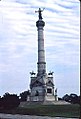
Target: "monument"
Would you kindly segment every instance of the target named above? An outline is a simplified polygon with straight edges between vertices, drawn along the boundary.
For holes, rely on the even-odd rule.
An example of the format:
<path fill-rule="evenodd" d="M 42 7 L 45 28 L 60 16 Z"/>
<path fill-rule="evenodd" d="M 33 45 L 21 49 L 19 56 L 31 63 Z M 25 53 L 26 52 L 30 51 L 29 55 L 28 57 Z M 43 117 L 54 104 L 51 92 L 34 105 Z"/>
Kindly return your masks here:
<path fill-rule="evenodd" d="M 29 100 L 33 102 L 36 101 L 41 102 L 50 101 L 54 101 L 56 100 L 57 102 L 57 89 L 55 89 L 53 79 L 53 72 L 46 73 L 46 66 L 45 57 L 44 42 L 44 31 L 45 21 L 44 23 L 42 16 L 42 12 L 45 10 L 40 8 L 39 9 L 39 10 L 34 12 L 38 13 L 39 17 L 38 22 L 37 20 L 36 25 L 38 33 L 38 55 L 37 70 L 37 74 L 32 71 L 31 73 L 30 71 L 31 76 L 30 89 L 31 89 L 30 98 Z"/>

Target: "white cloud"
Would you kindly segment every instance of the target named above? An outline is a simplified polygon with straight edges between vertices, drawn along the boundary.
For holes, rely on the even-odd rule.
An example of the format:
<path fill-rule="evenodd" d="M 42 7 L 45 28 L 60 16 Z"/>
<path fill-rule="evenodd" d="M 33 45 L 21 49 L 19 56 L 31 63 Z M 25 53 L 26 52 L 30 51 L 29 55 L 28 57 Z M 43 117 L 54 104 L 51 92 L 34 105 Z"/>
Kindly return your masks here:
<path fill-rule="evenodd" d="M 4 1 L 0 1 L 0 77 L 3 81 L 4 79 L 4 84 L 3 88 L 5 89 L 0 93 L 4 93 L 5 90 L 6 92 L 5 83 L 6 85 L 5 76 L 8 83 L 11 77 L 12 78 L 12 82 L 10 82 L 12 86 L 13 81 L 14 81 L 18 80 L 16 84 L 15 84 L 17 89 L 17 83 L 19 82 L 18 92 L 21 91 L 21 86 L 24 91 L 24 88 L 22 82 L 22 78 L 24 84 L 26 83 L 28 78 L 28 82 L 29 84 L 29 74 L 30 70 L 36 70 L 37 54 L 37 32 L 36 23 L 35 23 L 38 19 L 38 14 L 35 14 L 35 10 L 36 10 L 40 7 L 45 7 L 45 9 L 43 13 L 43 17 L 46 24 L 44 33 L 45 37 L 46 60 L 49 68 L 49 71 L 52 67 L 54 71 L 55 65 L 61 66 L 59 65 L 62 65 L 70 68 L 72 67 L 76 67 L 78 68 L 79 62 L 79 37 L 80 31 L 79 27 L 80 23 L 79 18 L 80 15 L 79 10 L 79 1 L 75 0 L 76 1 L 70 0 L 66 0 L 68 1 L 62 0 L 46 0 L 48 1 L 42 0 L 33 0 L 29 1 L 25 0 L 2 0 Z M 65 71 L 61 73 L 63 74 L 58 73 L 58 77 L 60 77 L 60 75 L 64 75 L 65 79 Z M 75 76 L 75 83 L 78 72 L 78 70 L 75 72 L 77 72 Z M 70 73 L 70 75 L 69 79 L 70 81 L 71 74 L 68 69 L 68 73 Z M 65 81 L 61 76 L 61 80 Z M 16 90 L 14 86 L 12 90 Z M 77 90 L 78 93 L 78 91 L 77 86 L 75 90 Z M 25 78 L 24 75 L 28 75 Z M 10 86 L 9 91 L 11 88 Z M 60 88 L 60 87 L 61 86 L 57 87 Z M 20 72 L 18 73 L 15 72 Z"/>

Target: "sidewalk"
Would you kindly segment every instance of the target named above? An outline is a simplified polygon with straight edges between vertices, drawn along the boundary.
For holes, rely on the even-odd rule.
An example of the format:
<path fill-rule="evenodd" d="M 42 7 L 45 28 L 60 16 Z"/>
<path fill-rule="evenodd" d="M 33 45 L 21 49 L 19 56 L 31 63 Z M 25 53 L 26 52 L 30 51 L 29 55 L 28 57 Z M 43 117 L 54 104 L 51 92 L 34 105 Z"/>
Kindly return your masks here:
<path fill-rule="evenodd" d="M 14 114 L 16 115 L 8 114 L 4 114 L 0 113 L 0 119 L 80 119 L 78 118 L 69 118 L 59 117 L 55 117 L 41 116 L 36 116 L 24 115 Z"/>

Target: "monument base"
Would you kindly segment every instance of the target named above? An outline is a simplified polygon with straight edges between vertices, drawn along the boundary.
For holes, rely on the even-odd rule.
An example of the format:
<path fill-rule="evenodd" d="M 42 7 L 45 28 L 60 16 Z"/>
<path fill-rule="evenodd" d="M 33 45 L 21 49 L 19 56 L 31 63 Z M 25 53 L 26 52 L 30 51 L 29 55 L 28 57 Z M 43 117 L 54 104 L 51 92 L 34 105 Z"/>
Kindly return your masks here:
<path fill-rule="evenodd" d="M 22 102 L 21 102 L 19 106 L 19 107 L 23 107 L 21 108 L 26 107 L 29 105 L 67 105 L 71 103 L 64 101 L 43 101 L 45 102 L 39 101 L 41 102 L 35 101 L 34 102 L 28 101 L 29 102 L 26 101 Z"/>
<path fill-rule="evenodd" d="M 45 74 L 33 76 L 31 78 L 30 89 L 31 89 L 30 93 L 30 97 L 26 100 L 28 101 L 35 102 L 36 101 L 40 102 L 49 101 L 57 101 L 58 100 L 57 95 L 57 90 L 58 89 L 54 90 L 53 75 L 48 75 L 46 72 Z"/>

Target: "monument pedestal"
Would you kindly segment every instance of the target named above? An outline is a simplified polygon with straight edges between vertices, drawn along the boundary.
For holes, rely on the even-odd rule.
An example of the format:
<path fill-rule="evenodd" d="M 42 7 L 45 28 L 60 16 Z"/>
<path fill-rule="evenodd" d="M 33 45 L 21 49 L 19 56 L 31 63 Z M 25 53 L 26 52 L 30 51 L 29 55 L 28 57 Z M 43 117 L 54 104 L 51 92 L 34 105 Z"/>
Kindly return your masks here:
<path fill-rule="evenodd" d="M 30 101 L 35 101 L 33 102 L 37 101 L 41 102 L 50 101 L 55 101 L 56 100 L 54 88 L 53 77 L 53 75 L 49 76 L 51 75 L 47 75 L 46 73 L 41 75 L 37 76 L 39 75 L 31 77 L 31 81 L 30 85 L 31 91 L 30 97 Z"/>

